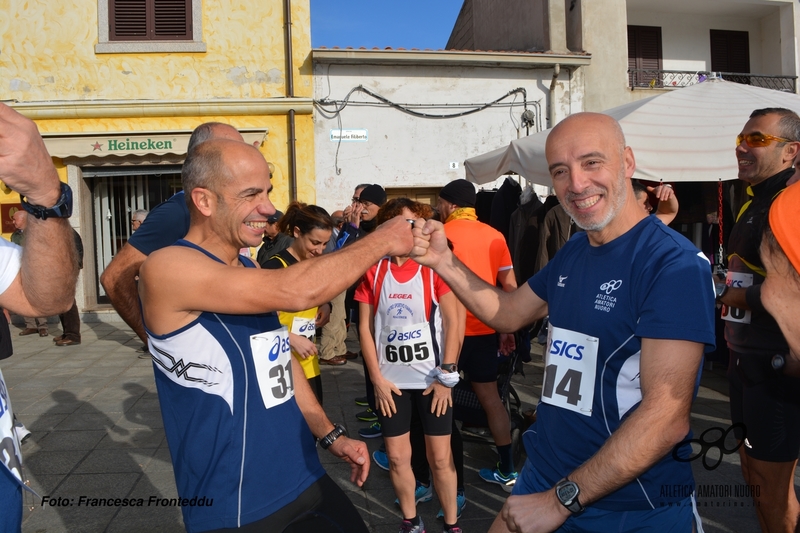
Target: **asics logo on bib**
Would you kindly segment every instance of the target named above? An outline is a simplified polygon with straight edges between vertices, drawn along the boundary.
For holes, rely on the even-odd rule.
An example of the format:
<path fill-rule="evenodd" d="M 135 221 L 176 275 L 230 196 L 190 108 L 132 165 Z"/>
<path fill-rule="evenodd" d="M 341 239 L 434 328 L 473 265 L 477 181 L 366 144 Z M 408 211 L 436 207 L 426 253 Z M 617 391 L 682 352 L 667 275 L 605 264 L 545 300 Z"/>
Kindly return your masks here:
<path fill-rule="evenodd" d="M 550 351 L 550 355 L 555 355 L 564 356 L 570 359 L 577 360 L 581 360 L 583 357 L 583 351 L 585 350 L 585 346 L 570 343 L 560 340 L 553 340 Z"/>
<path fill-rule="evenodd" d="M 421 338 L 422 334 L 421 330 L 417 329 L 412 331 L 398 333 L 396 330 L 392 330 L 387 337 L 387 341 L 390 343 L 396 340 L 400 342 Z"/>
<path fill-rule="evenodd" d="M 600 290 L 603 291 L 609 296 L 612 292 L 620 288 L 622 284 L 622 280 L 611 280 L 608 282 L 604 283 L 600 286 Z"/>
<path fill-rule="evenodd" d="M 305 324 L 299 328 L 299 332 L 302 334 L 303 333 L 313 333 L 315 330 L 315 324 L 311 322 Z"/>
<path fill-rule="evenodd" d="M 747 286 L 743 285 L 744 280 L 738 279 L 731 279 L 730 282 L 729 286 L 731 287 L 735 287 L 740 288 L 746 287 Z"/>
<path fill-rule="evenodd" d="M 269 361 L 276 361 L 281 353 L 291 350 L 288 337 L 283 338 L 276 336 L 270 349 L 268 356 Z"/>

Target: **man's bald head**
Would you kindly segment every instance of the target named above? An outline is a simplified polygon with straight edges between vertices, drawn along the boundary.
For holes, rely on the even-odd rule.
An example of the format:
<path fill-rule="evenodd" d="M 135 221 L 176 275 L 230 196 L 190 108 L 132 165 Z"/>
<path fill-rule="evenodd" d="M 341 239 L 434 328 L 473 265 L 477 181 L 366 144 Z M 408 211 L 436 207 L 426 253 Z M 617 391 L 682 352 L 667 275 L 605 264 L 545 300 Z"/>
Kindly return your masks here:
<path fill-rule="evenodd" d="M 257 157 L 263 160 L 263 156 L 255 147 L 237 140 L 216 138 L 212 138 L 196 146 L 188 155 L 183 166 L 181 176 L 183 189 L 186 193 L 187 203 L 192 210 L 191 191 L 197 188 L 207 189 L 218 195 L 219 190 L 233 179 L 230 167 L 231 162 L 252 157 Z"/>
<path fill-rule="evenodd" d="M 554 127 L 548 137 L 546 144 L 546 152 L 549 145 L 559 139 L 560 135 L 571 135 L 576 129 L 593 131 L 599 133 L 613 141 L 618 148 L 619 152 L 622 153 L 626 145 L 624 134 L 620 125 L 615 119 L 605 114 L 589 112 L 584 112 L 571 115 L 565 118 Z M 548 157 L 548 165 L 552 163 Z"/>
<path fill-rule="evenodd" d="M 202 124 L 195 128 L 190 138 L 187 149 L 187 154 L 200 144 L 210 139 L 227 139 L 244 142 L 242 135 L 231 125 L 218 122 L 208 122 Z"/>

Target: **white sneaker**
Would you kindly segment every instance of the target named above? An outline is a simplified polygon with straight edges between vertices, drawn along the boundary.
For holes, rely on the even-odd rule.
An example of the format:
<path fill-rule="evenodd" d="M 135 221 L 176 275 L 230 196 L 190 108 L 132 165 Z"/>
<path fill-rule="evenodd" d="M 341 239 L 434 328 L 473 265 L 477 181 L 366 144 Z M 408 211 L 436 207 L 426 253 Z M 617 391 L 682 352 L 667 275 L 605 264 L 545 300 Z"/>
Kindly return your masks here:
<path fill-rule="evenodd" d="M 22 444 L 31 436 L 31 432 L 22 423 L 15 419 L 14 429 L 19 443 Z"/>

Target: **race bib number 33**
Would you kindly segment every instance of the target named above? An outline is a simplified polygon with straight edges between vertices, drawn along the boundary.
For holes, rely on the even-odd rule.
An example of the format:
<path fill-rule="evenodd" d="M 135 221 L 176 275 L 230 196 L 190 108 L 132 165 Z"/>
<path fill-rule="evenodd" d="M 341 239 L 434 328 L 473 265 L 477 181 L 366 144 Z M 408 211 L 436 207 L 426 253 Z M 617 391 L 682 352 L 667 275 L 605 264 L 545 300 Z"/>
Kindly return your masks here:
<path fill-rule="evenodd" d="M 285 402 L 291 398 L 294 394 L 291 354 L 287 328 L 283 327 L 277 330 L 258 334 L 250 337 L 251 346 L 258 383 L 265 408 L 269 409 Z"/>
<path fill-rule="evenodd" d="M 551 405 L 576 412 L 591 417 L 594 392 L 599 339 L 577 332 L 555 327 L 551 325 L 549 329 L 544 378 L 541 401 Z"/>

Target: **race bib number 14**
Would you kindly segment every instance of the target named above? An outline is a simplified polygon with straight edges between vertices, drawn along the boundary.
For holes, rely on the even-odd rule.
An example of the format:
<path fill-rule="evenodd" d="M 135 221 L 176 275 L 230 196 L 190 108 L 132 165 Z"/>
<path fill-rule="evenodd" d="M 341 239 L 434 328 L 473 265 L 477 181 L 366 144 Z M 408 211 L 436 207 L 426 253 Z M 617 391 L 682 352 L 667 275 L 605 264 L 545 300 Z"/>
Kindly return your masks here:
<path fill-rule="evenodd" d="M 551 324 L 549 329 L 544 378 L 541 401 L 551 405 L 576 412 L 585 416 L 591 416 L 595 386 L 596 367 L 599 339 L 577 332 L 555 327 Z"/>
<path fill-rule="evenodd" d="M 269 409 L 285 402 L 294 396 L 291 355 L 287 327 L 282 327 L 277 330 L 261 333 L 250 337 L 251 346 L 258 382 L 265 408 Z"/>

